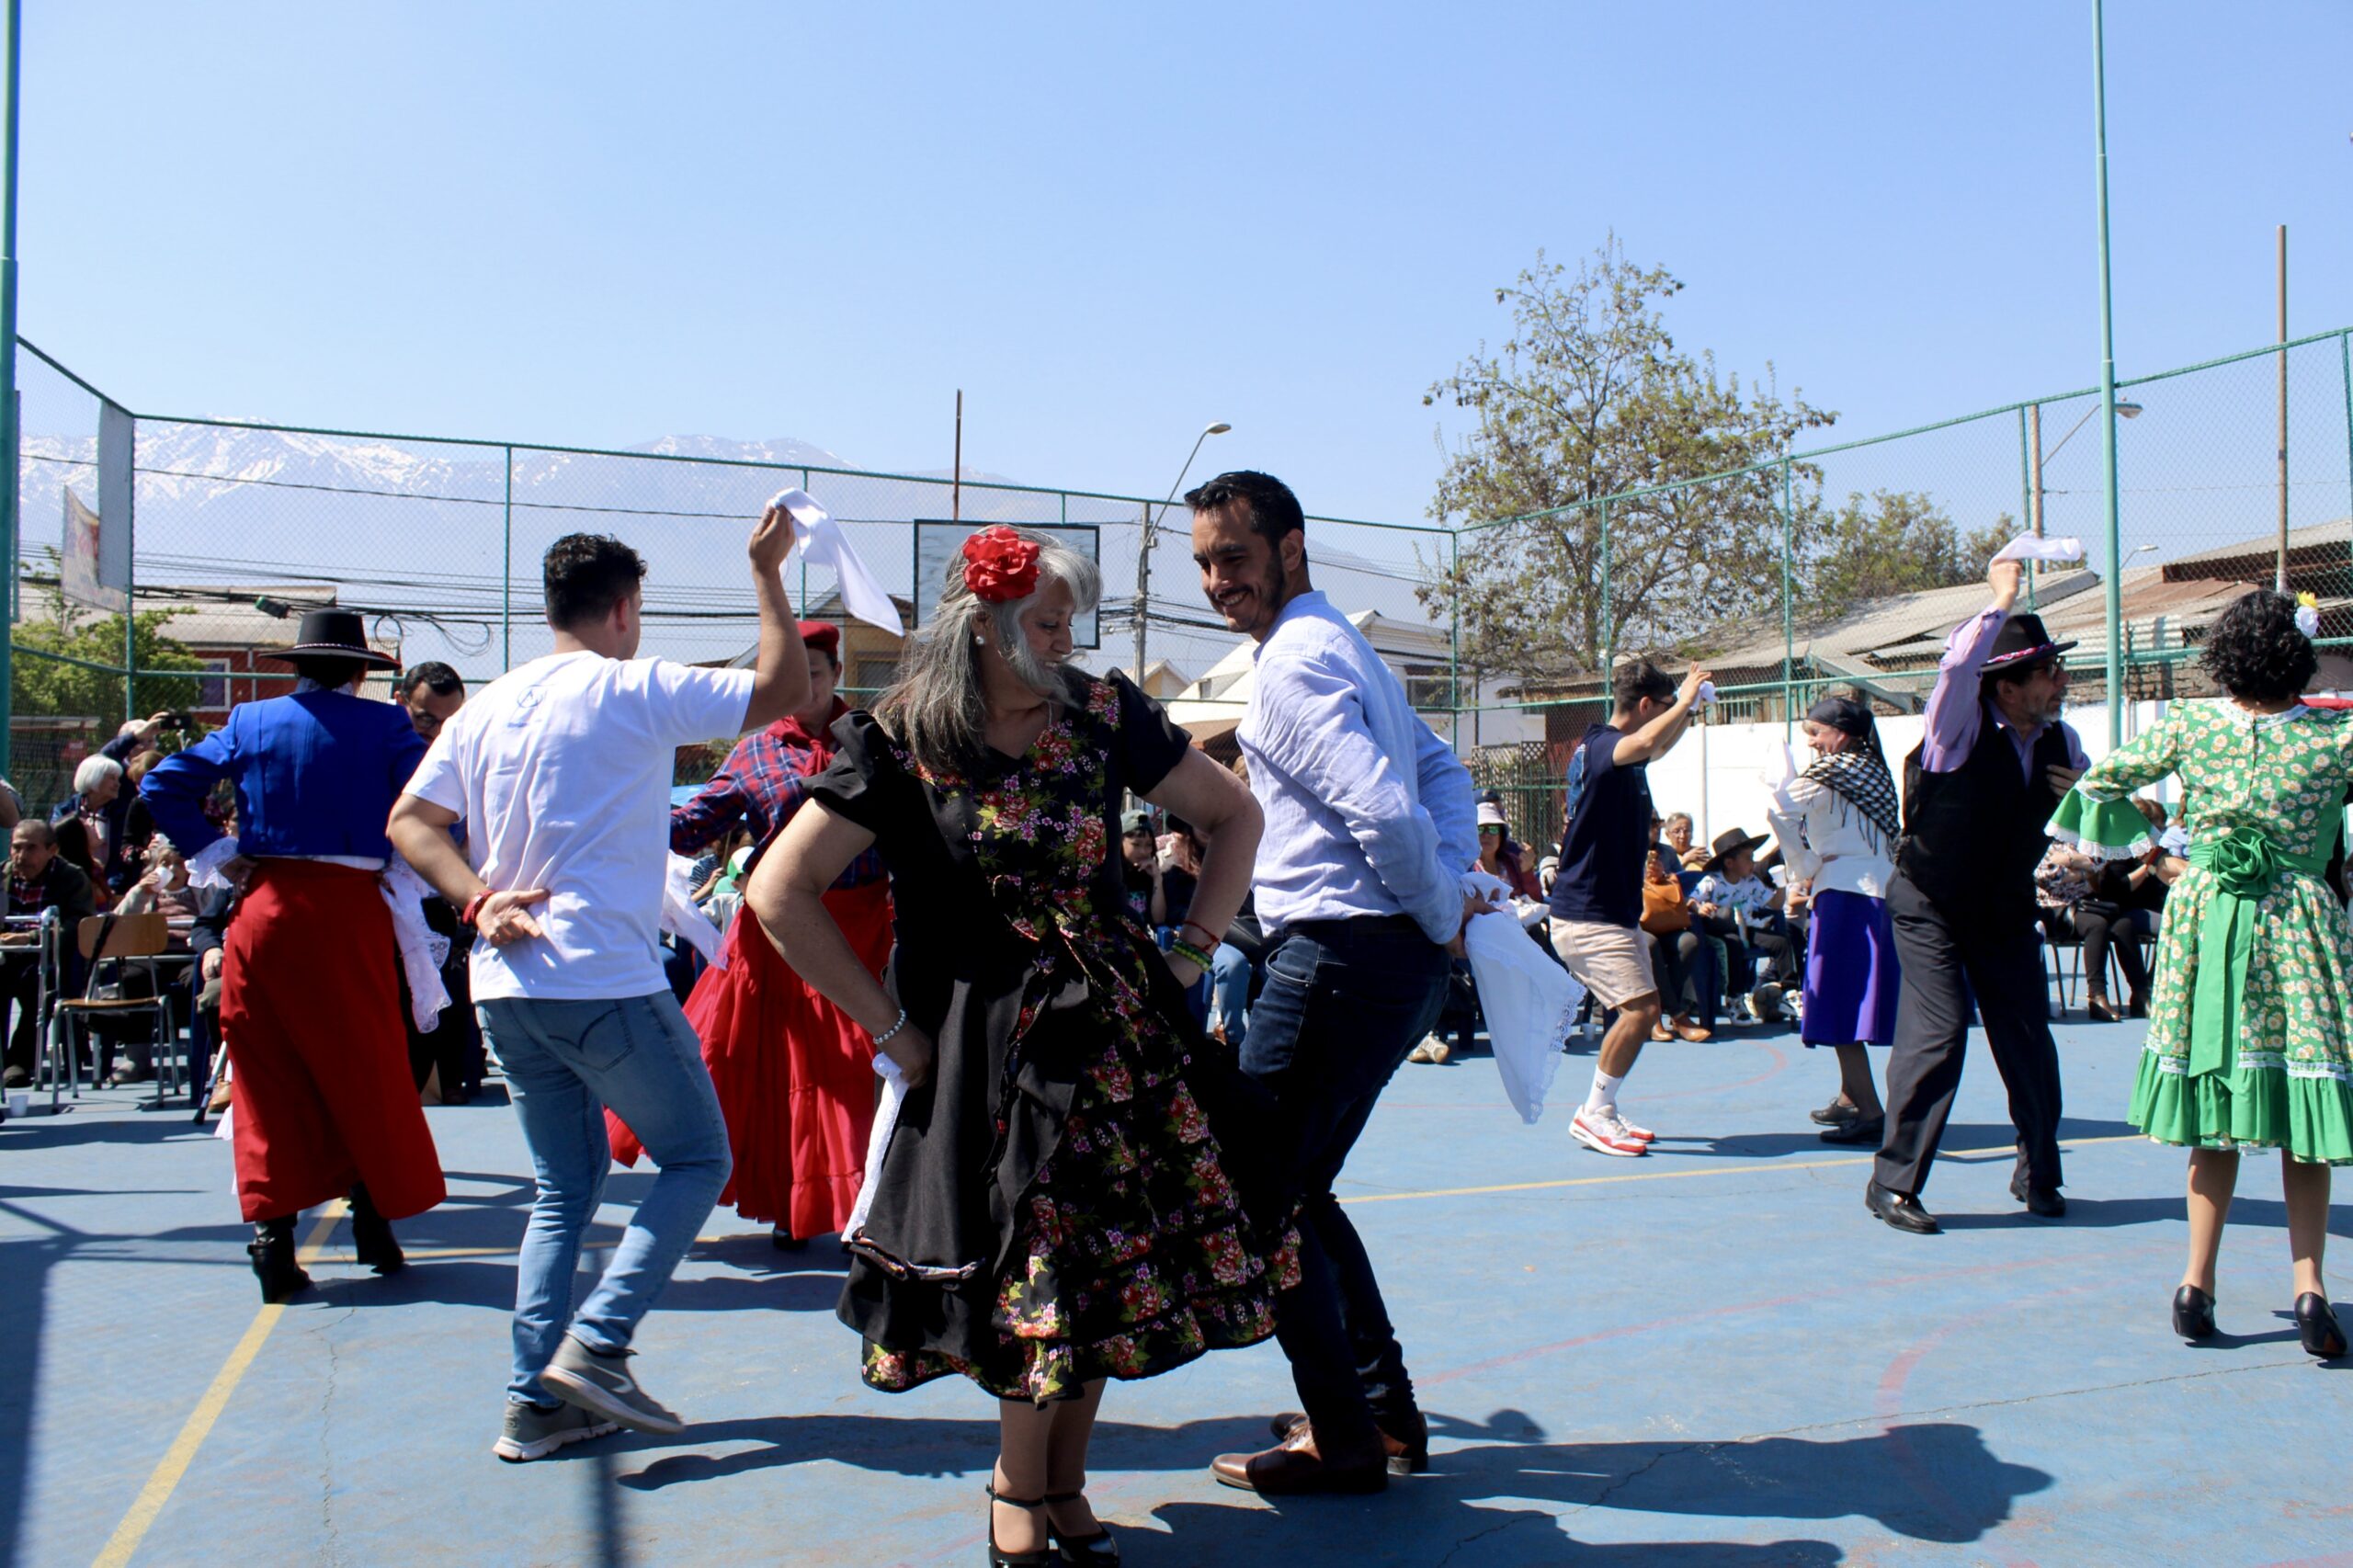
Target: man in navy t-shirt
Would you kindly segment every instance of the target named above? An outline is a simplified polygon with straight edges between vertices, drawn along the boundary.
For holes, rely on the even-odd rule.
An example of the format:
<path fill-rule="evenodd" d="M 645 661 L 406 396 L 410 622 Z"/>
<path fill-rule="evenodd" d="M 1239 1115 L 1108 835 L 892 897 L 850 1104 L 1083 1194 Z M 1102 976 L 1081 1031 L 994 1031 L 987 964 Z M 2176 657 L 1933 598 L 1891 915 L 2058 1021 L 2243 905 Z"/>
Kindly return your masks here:
<path fill-rule="evenodd" d="M 1575 978 L 1618 1017 L 1603 1042 L 1589 1097 L 1572 1120 L 1571 1137 L 1599 1153 L 1626 1156 L 1645 1154 L 1653 1133 L 1624 1122 L 1616 1109 L 1616 1092 L 1660 1017 L 1661 1005 L 1640 926 L 1644 861 L 1653 846 L 1653 809 L 1645 767 L 1671 748 L 1690 722 L 1707 671 L 1692 667 L 1679 689 L 1648 659 L 1620 664 L 1611 680 L 1613 709 L 1609 723 L 1592 725 L 1579 744 L 1566 772 L 1567 818 L 1551 903 L 1550 934 L 1554 949 Z"/>

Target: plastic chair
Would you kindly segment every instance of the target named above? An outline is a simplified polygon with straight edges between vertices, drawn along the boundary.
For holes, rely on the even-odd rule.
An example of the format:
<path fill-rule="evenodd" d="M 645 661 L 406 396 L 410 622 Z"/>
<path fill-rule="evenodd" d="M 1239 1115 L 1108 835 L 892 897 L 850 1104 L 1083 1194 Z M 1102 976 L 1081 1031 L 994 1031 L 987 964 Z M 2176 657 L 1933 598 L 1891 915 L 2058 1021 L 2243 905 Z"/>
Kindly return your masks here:
<path fill-rule="evenodd" d="M 165 1078 L 168 1071 L 173 1093 L 184 1086 L 176 1051 L 176 1033 L 170 998 L 153 960 L 168 950 L 168 917 L 159 912 L 140 915 L 91 916 L 80 921 L 75 937 L 87 976 L 82 996 L 62 998 L 57 1005 L 68 1053 L 78 1077 L 79 1054 L 90 1027 L 100 1018 L 127 1018 L 145 1012 L 156 1019 L 156 1043 L 153 1050 L 157 1104 L 165 1096 Z M 106 963 L 115 963 L 119 974 L 126 962 L 145 959 L 151 996 L 103 998 L 96 995 Z M 99 1075 L 94 1068 L 94 1088 Z"/>

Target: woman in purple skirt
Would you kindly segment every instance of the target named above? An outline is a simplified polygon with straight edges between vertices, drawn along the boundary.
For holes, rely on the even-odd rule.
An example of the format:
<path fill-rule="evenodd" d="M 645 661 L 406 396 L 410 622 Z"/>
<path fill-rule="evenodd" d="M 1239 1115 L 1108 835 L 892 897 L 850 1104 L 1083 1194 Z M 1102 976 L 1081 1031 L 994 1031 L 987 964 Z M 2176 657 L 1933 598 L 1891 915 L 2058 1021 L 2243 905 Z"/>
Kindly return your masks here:
<path fill-rule="evenodd" d="M 1778 791 L 1768 813 L 1789 870 L 1791 909 L 1810 899 L 1812 914 L 1803 984 L 1801 1037 L 1807 1046 L 1832 1045 L 1838 1058 L 1842 1086 L 1834 1102 L 1812 1113 L 1825 1142 L 1878 1146 L 1884 1130 L 1884 1114 L 1865 1047 L 1893 1043 L 1900 971 L 1883 895 L 1893 870 L 1892 856 L 1899 833 L 1899 803 L 1869 706 L 1856 698 L 1827 695 L 1811 709 L 1802 726 L 1816 759 Z"/>

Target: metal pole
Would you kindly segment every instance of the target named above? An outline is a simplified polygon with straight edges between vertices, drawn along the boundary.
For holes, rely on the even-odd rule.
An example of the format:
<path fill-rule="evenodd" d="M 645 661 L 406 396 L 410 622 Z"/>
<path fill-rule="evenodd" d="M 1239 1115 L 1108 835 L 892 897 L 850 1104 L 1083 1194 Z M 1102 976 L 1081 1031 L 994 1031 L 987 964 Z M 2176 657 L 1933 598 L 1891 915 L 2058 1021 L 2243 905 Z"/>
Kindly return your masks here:
<path fill-rule="evenodd" d="M 1610 602 L 1611 552 L 1608 501 L 1605 498 L 1600 505 L 1600 608 L 1601 698 L 1606 710 L 1612 702 L 1611 683 L 1614 673 L 1614 624 Z"/>
<path fill-rule="evenodd" d="M 135 508 L 126 495 L 123 527 L 133 537 L 127 541 L 126 559 L 124 634 L 125 722 L 133 722 L 139 717 L 135 691 L 137 661 L 136 643 L 136 596 Z M 132 484 L 135 489 L 135 433 Z"/>
<path fill-rule="evenodd" d="M 1449 693 L 1452 710 L 1451 742 L 1459 755 L 1461 745 L 1460 721 L 1461 714 L 1461 615 L 1460 535 L 1449 528 L 1449 537 L 1450 552 L 1449 575 L 1454 590 L 1449 595 L 1450 621 L 1449 631 Z M 1480 716 L 1474 706 L 1473 748 L 1480 744 Z"/>
<path fill-rule="evenodd" d="M 2105 97 L 2104 39 L 2104 0 L 2093 0 L 2096 140 L 2096 170 L 2102 359 L 2100 389 L 2102 403 L 2104 492 L 2106 517 L 2107 568 L 2105 587 L 2107 707 L 2110 749 L 2122 744 L 2123 650 L 2120 631 L 2122 619 L 2120 586 L 2121 555 L 2109 222 L 2109 178 Z"/>
<path fill-rule="evenodd" d="M 2345 402 L 2348 485 L 2353 487 L 2353 331 L 2340 335 L 2340 350 Z"/>
<path fill-rule="evenodd" d="M 1784 528 L 1781 556 L 1781 587 L 1784 652 L 1782 681 L 1784 714 L 1785 744 L 1793 738 L 1794 715 L 1793 698 L 1793 625 L 1792 584 L 1793 513 L 1791 465 L 1786 456 L 1782 463 Z"/>
<path fill-rule="evenodd" d="M 2277 226 L 2277 253 L 2278 339 L 2283 347 L 2278 357 L 2278 548 L 2275 587 L 2283 595 L 2288 592 L 2290 507 L 2289 475 L 2289 357 L 2284 346 L 2288 341 L 2287 258 L 2288 233 L 2285 223 Z"/>
<path fill-rule="evenodd" d="M 512 669 L 512 597 L 513 489 L 514 449 L 511 445 L 505 447 L 505 494 L 503 510 L 501 631 L 502 634 L 502 673 Z"/>
<path fill-rule="evenodd" d="M 0 556 L 7 566 L 6 608 L 13 617 L 19 583 L 19 405 L 16 374 L 17 278 L 17 198 L 21 0 L 5 0 L 6 61 L 0 71 Z M 12 772 L 13 680 L 13 618 L 6 635 L 0 635 L 0 778 Z"/>
<path fill-rule="evenodd" d="M 1147 631 L 1146 609 L 1149 590 L 1150 561 L 1153 542 L 1154 513 L 1148 503 L 1144 507 L 1139 542 L 1135 596 L 1131 679 L 1141 690 L 1144 677 Z"/>
<path fill-rule="evenodd" d="M 962 397 L 961 392 L 959 388 L 956 392 L 953 454 L 951 478 L 951 521 L 961 521 L 961 495 Z"/>
<path fill-rule="evenodd" d="M 2036 403 L 2027 413 L 2030 444 L 2030 477 L 2029 508 L 2031 533 L 2038 539 L 2043 537 L 2045 529 L 2044 491 L 2042 479 L 2044 457 L 2041 441 L 2040 405 Z M 2035 609 L 2040 564 L 2029 562 L 2027 582 L 2029 611 Z"/>

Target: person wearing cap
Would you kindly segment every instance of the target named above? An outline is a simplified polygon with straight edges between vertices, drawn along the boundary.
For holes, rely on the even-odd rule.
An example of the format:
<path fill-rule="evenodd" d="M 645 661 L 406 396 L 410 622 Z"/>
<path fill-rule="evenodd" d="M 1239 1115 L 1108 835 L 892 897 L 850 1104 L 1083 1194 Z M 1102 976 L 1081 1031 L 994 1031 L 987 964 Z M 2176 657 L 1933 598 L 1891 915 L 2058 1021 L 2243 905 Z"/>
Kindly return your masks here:
<path fill-rule="evenodd" d="M 1810 710 L 1802 725 L 1815 759 L 1776 790 L 1768 814 L 1789 871 L 1787 908 L 1811 912 L 1802 993 L 1801 1038 L 1806 1046 L 1831 1045 L 1836 1053 L 1843 1085 L 1831 1103 L 1813 1114 L 1824 1142 L 1877 1147 L 1884 1136 L 1884 1114 L 1865 1046 L 1893 1042 L 1901 971 L 1885 900 L 1900 824 L 1900 807 L 1870 706 L 1851 696 L 1827 694 Z"/>
<path fill-rule="evenodd" d="M 1679 687 L 1647 658 L 1621 663 L 1611 676 L 1612 711 L 1608 722 L 1590 724 L 1571 757 L 1565 775 L 1567 813 L 1561 846 L 1561 866 L 1550 896 L 1549 935 L 1558 958 L 1600 1007 L 1618 1013 L 1603 1040 L 1588 1096 L 1571 1120 L 1570 1137 L 1597 1153 L 1624 1158 L 1645 1155 L 1654 1134 L 1621 1118 L 1616 1095 L 1664 1015 L 1659 990 L 1640 926 L 1646 860 L 1654 854 L 1647 765 L 1666 754 L 1688 728 L 1710 675 L 1694 665 Z"/>
<path fill-rule="evenodd" d="M 221 1024 L 233 1060 L 232 1122 L 240 1208 L 257 1233 L 248 1250 L 266 1301 L 279 1301 L 310 1283 L 296 1257 L 293 1221 L 301 1210 L 348 1194 L 358 1260 L 382 1275 L 404 1267 L 389 1221 L 430 1210 L 447 1195 L 440 1164 L 410 1077 L 393 923 L 378 883 L 393 853 L 384 824 L 426 747 L 401 707 L 358 694 L 369 671 L 399 665 L 367 644 L 361 616 L 347 609 L 306 611 L 295 643 L 266 656 L 293 666 L 299 678 L 293 694 L 237 705 L 219 730 L 156 764 L 141 783 L 142 797 L 160 831 L 183 851 L 197 883 L 223 879 L 244 890 L 225 936 Z M 204 812 L 208 796 L 223 778 L 235 789 L 237 836 L 227 838 Z"/>
<path fill-rule="evenodd" d="M 2058 1059 L 2050 1031 L 2033 876 L 2046 844 L 2045 825 L 2087 765 L 2080 739 L 2060 716 L 2068 685 L 2063 654 L 2076 644 L 2053 641 L 2037 616 L 2012 613 L 2023 574 L 2019 562 L 1996 561 L 1988 570 L 1993 603 L 1949 636 L 1927 710 L 1925 738 L 1906 759 L 1905 816 L 1886 900 L 1901 969 L 1895 1042 L 1888 1070 L 1886 1133 L 1865 1193 L 1868 1210 L 1899 1231 L 1932 1234 L 1941 1227 L 1919 1201 L 1961 1083 L 1972 1000 L 2009 1099 L 2018 1137 L 2011 1193 L 2039 1217 L 2064 1215 L 2058 1131 L 2062 1107 Z"/>
<path fill-rule="evenodd" d="M 1141 924 L 1156 931 L 1168 926 L 1165 875 L 1159 858 L 1158 845 L 1148 812 L 1131 809 L 1120 815 L 1122 891 L 1131 915 Z"/>
<path fill-rule="evenodd" d="M 1734 827 L 1716 836 L 1688 899 L 1695 929 L 1725 944 L 1727 977 L 1754 981 L 1746 995 L 1751 1017 L 1759 1023 L 1780 1019 L 1782 996 L 1794 971 L 1794 947 L 1787 934 L 1771 926 L 1783 896 L 1756 869 L 1756 851 L 1770 841 L 1767 835 L 1751 835 Z M 1714 997 L 1710 996 L 1702 1017 L 1711 1025 Z M 1762 958 L 1762 976 L 1752 976 L 1752 968 Z"/>
<path fill-rule="evenodd" d="M 770 1225 L 771 1244 L 782 1251 L 838 1229 L 857 1202 L 874 1108 L 873 1044 L 863 1029 L 801 980 L 753 923 L 734 921 L 722 940 L 723 963 L 702 971 L 685 1004 L 726 1120 L 734 1165 L 719 1199 L 745 1220 Z M 811 695 L 798 710 L 737 742 L 722 768 L 701 790 L 670 813 L 671 849 L 691 855 L 741 825 L 750 834 L 752 851 L 736 875 L 736 885 L 805 801 L 811 781 L 831 765 L 837 750 L 832 725 L 851 710 L 838 695 L 840 628 L 823 621 L 801 621 Z M 881 976 L 892 946 L 890 882 L 877 852 L 858 854 L 825 892 L 824 903 L 870 974 Z M 620 1116 L 607 1110 L 614 1158 L 633 1166 L 642 1149 Z"/>

